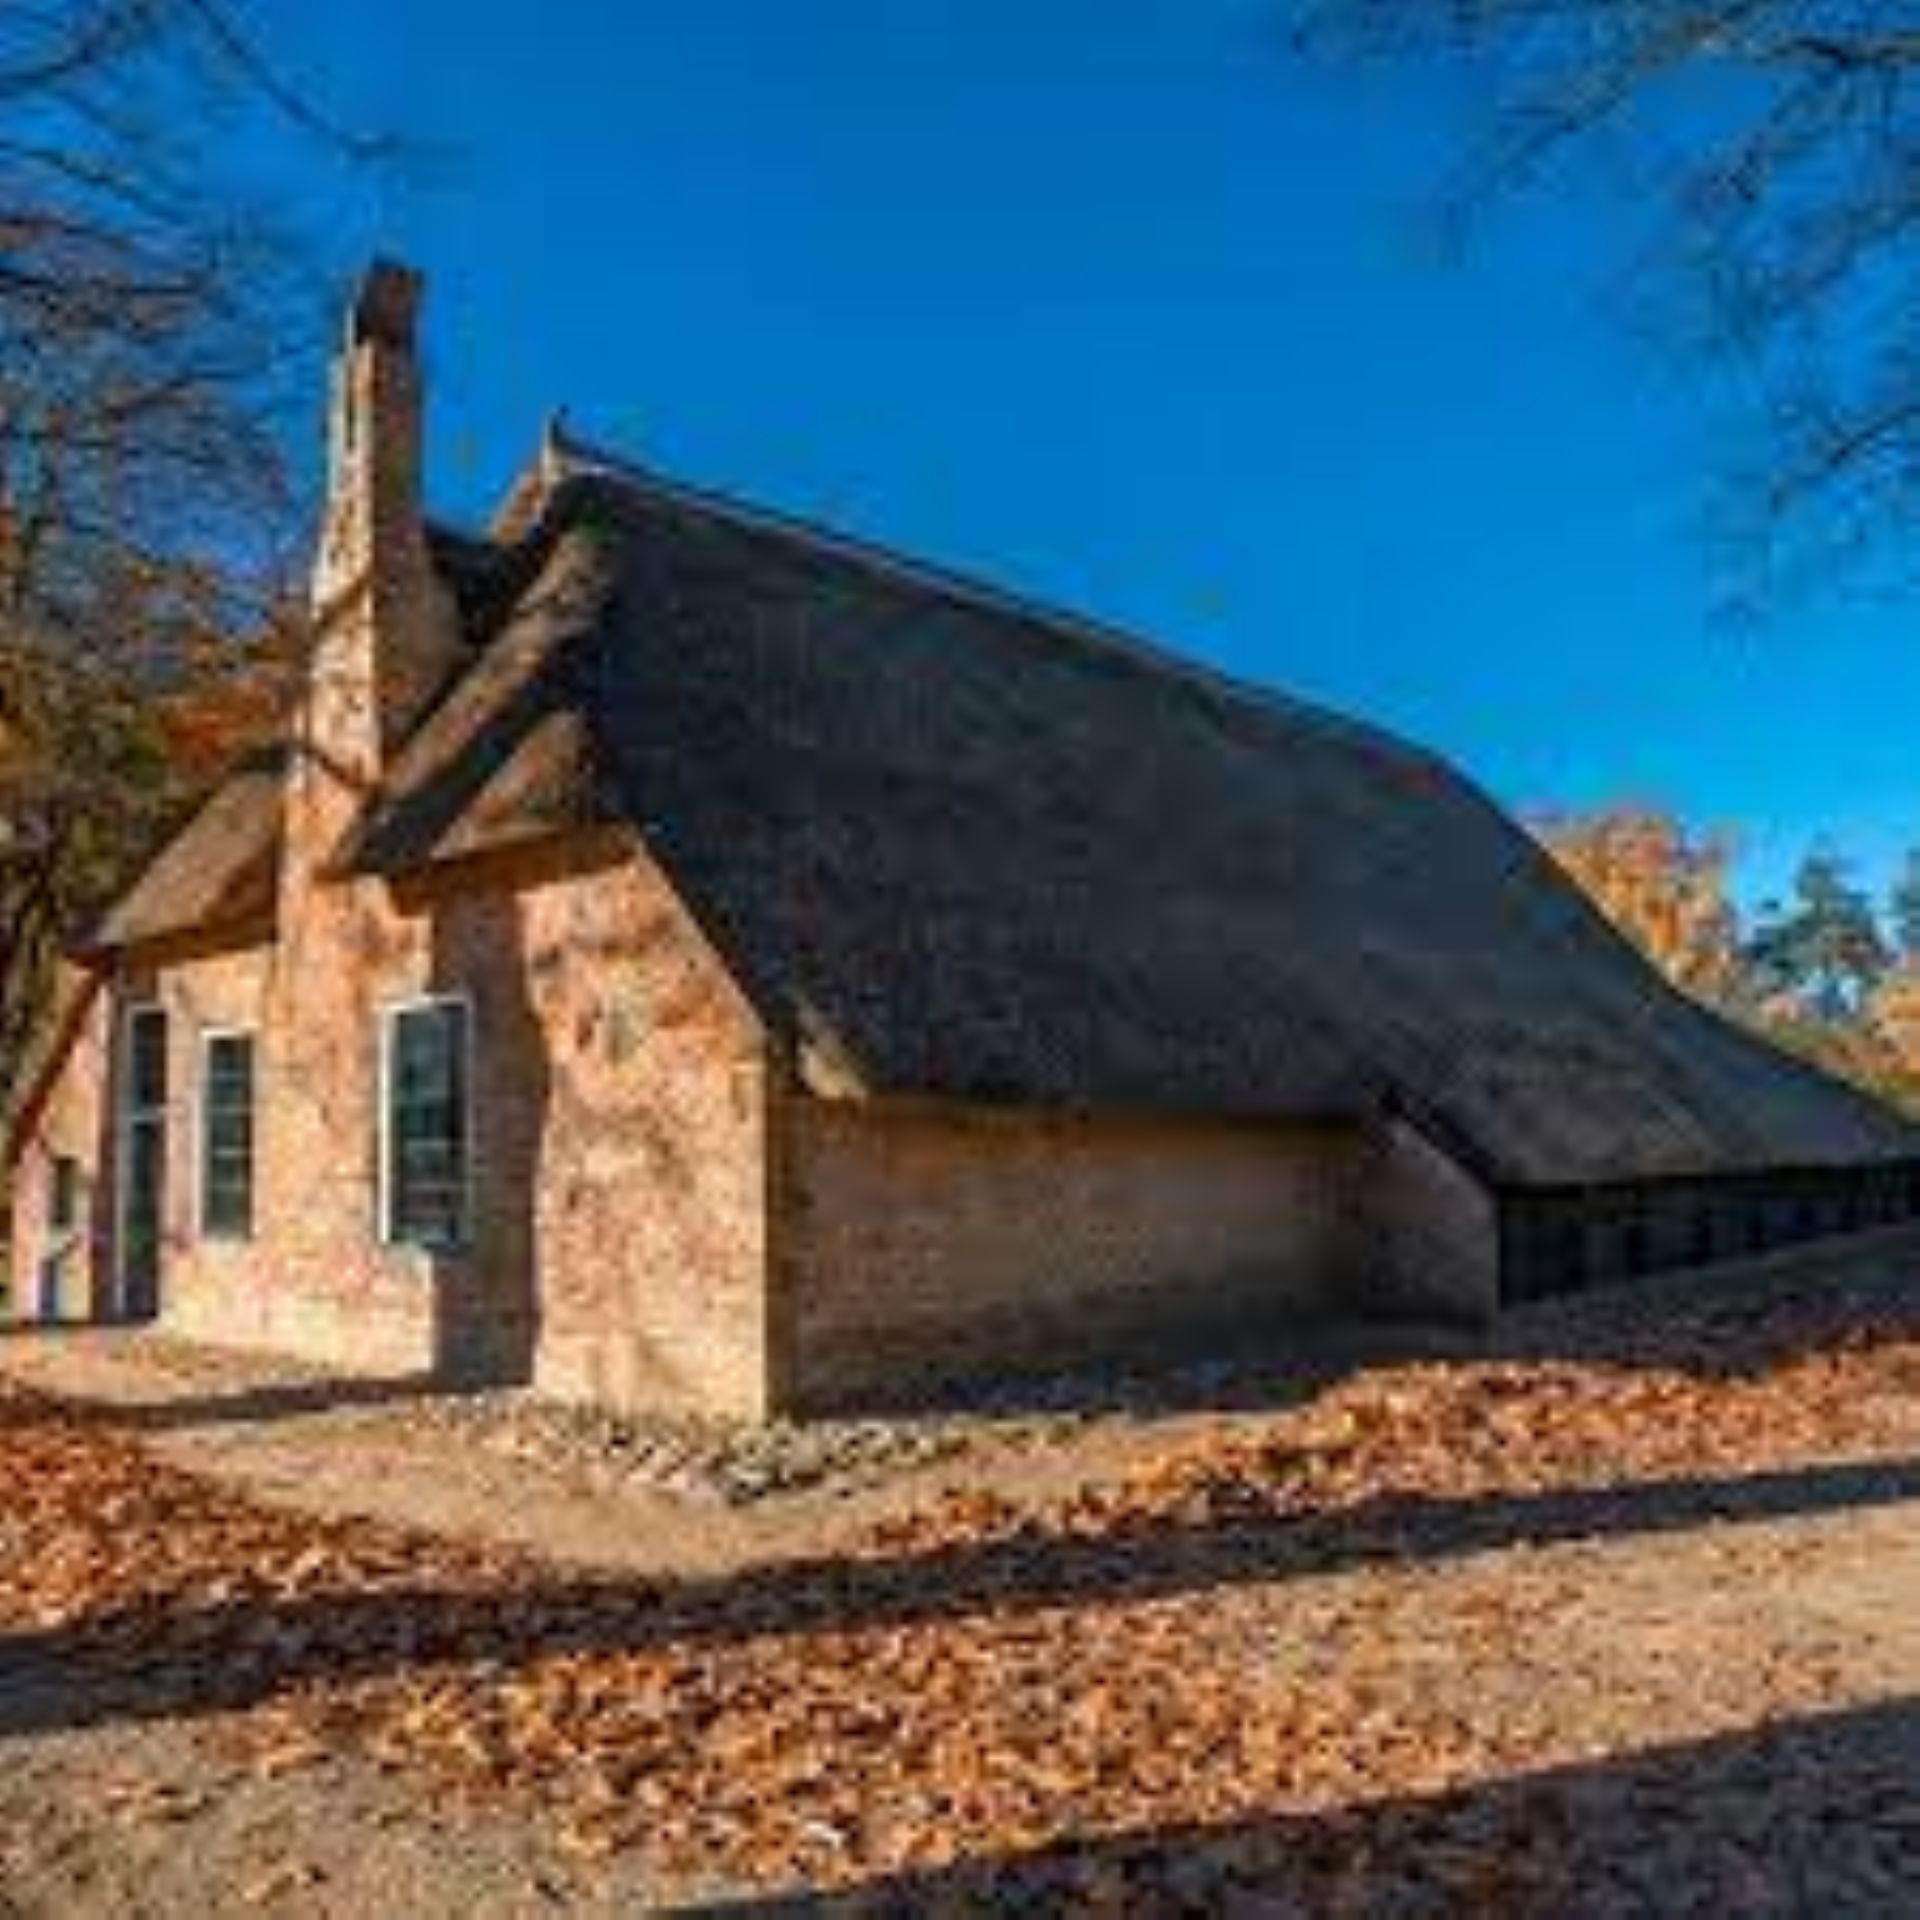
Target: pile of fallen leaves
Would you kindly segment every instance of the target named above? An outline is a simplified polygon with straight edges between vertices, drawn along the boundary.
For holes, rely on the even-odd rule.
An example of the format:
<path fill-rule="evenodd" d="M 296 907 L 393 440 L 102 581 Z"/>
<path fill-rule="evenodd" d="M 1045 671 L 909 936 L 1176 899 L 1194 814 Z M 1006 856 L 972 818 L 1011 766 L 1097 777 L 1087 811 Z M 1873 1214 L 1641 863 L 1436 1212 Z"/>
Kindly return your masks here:
<path fill-rule="evenodd" d="M 1843 1453 L 1870 1454 L 1914 1439 L 1920 1400 L 1920 1328 L 1851 1328 L 1825 1346 L 1764 1361 L 1752 1371 L 1547 1360 L 1429 1363 L 1387 1368 L 1337 1385 L 1297 1412 L 1172 1450 L 1124 1480 L 1087 1489 L 1045 1517 L 1042 1533 L 1121 1539 L 1165 1526 L 1258 1525 L 1339 1518 L 1347 1542 L 1358 1514 L 1406 1525 L 1468 1519 L 1468 1503 L 1725 1476 L 1741 1479 Z M 894 1549 L 1031 1533 L 1035 1523 L 1013 1503 L 962 1498 L 888 1529 L 885 1543 Z M 1538 1508 L 1542 1530 L 1557 1531 L 1551 1501 Z"/>
<path fill-rule="evenodd" d="M 1138 1911 L 1157 1857 L 1171 1876 L 1155 1897 L 1205 1911 L 1218 1891 L 1179 1889 L 1180 1849 L 1118 1849 L 1096 1868 L 1084 1851 L 1098 1836 L 1271 1830 L 1279 1818 L 1433 1794 L 1526 1755 L 1381 1653 L 1420 1642 L 1420 1580 L 1300 1579 L 1386 1565 L 1411 1571 L 1483 1549 L 1769 1510 L 1769 1489 L 1809 1463 L 1890 1459 L 1915 1436 L 1920 1326 L 1898 1317 L 1865 1323 L 1840 1300 L 1792 1300 L 1773 1313 L 1673 1322 L 1660 1351 L 1405 1364 L 1356 1377 L 1293 1409 L 1226 1421 L 1126 1476 L 1039 1507 L 961 1494 L 878 1530 L 847 1556 L 695 1581 L 646 1582 L 568 1575 L 514 1555 L 268 1509 L 161 1462 L 105 1415 L 0 1393 L 9 1474 L 0 1522 L 0 1682 L 16 1726 L 222 1711 L 266 1757 L 339 1743 L 470 1793 L 530 1798 L 582 1854 L 636 1846 L 668 1873 L 731 1884 L 847 1883 L 1077 1848 L 1056 1870 L 1090 1904 Z M 1492 1899 L 1490 1871 L 1544 1896 L 1560 1855 L 1532 1835 L 1454 1864 L 1439 1846 L 1421 1869 L 1461 1896 Z M 1543 1564 L 1523 1595 L 1481 1594 L 1448 1630 L 1498 1640 L 1509 1605 L 1551 1609 L 1564 1575 Z M 1346 1847 L 1305 1826 L 1287 1842 L 1290 1874 L 1347 1873 Z M 1264 1605 L 1280 1589 L 1293 1595 L 1284 1660 Z"/>

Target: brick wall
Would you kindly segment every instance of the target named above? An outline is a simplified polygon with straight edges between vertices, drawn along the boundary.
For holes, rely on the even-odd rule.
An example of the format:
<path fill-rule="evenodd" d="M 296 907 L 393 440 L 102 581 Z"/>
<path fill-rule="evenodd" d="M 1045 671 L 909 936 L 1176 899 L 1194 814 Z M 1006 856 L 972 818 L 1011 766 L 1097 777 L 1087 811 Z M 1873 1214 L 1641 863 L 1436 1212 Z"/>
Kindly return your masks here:
<path fill-rule="evenodd" d="M 135 994 L 127 982 L 116 997 L 120 1003 L 150 994 L 167 1012 L 169 1110 L 162 1305 L 169 1319 L 187 1334 L 247 1324 L 255 1316 L 266 1276 L 251 1266 L 252 1246 L 208 1241 L 201 1236 L 199 1216 L 199 1122 L 203 1037 L 212 1030 L 258 1032 L 264 1022 L 271 977 L 271 950 L 257 947 L 176 958 L 148 975 Z"/>
<path fill-rule="evenodd" d="M 612 1404 L 692 1404 L 755 1415 L 765 1401 L 765 1055 L 756 1023 L 654 869 L 626 848 L 531 853 L 404 900 L 371 881 L 333 888 L 294 944 L 176 957 L 123 975 L 102 999 L 56 1084 L 13 1182 L 16 1311 L 38 1311 L 52 1156 L 70 1152 L 85 1168 L 99 1244 L 73 1248 L 58 1304 L 72 1316 L 103 1308 L 95 1286 L 113 1272 L 110 1028 L 124 1007 L 153 998 L 170 1013 L 168 1175 L 161 1305 L 167 1327 L 209 1342 L 279 1351 L 368 1371 L 535 1382 L 549 1392 Z M 459 994 L 472 1004 L 474 1042 L 472 1232 L 465 1248 L 444 1253 L 384 1245 L 379 1217 L 379 1028 L 390 1006 L 426 994 Z M 254 1235 L 244 1242 L 208 1242 L 199 1231 L 197 1181 L 201 1046 L 207 1031 L 240 1028 L 259 1034 Z"/>
<path fill-rule="evenodd" d="M 202 1250 L 170 1267 L 166 1317 L 185 1331 L 371 1368 L 537 1383 L 549 1391 L 613 1403 L 691 1401 L 757 1411 L 762 1380 L 762 1057 L 756 1029 L 656 874 L 632 857 L 574 865 L 554 851 L 494 867 L 473 884 L 397 901 L 372 882 L 338 889 L 270 968 L 264 1015 L 258 1240 L 251 1247 Z M 466 1247 L 441 1253 L 384 1244 L 379 1213 L 379 1034 L 391 1007 L 425 995 L 459 995 L 471 1003 L 473 1042 L 472 1230 Z M 181 978 L 178 990 L 191 1003 L 200 983 Z"/>
<path fill-rule="evenodd" d="M 780 1400 L 806 1410 L 905 1398 L 941 1379 L 984 1378 L 1117 1358 L 1147 1361 L 1330 1307 L 1350 1252 L 1356 1134 L 1330 1127 L 1273 1129 L 885 1107 L 796 1099 L 782 1107 L 779 1154 L 776 1318 Z"/>
<path fill-rule="evenodd" d="M 769 1069 L 760 1027 L 656 875 L 635 863 L 588 887 L 529 901 L 532 965 L 544 1037 L 545 1131 L 539 1160 L 534 1228 L 542 1316 L 534 1377 L 544 1391 L 614 1406 L 698 1405 L 752 1416 L 766 1411 L 767 1127 Z"/>

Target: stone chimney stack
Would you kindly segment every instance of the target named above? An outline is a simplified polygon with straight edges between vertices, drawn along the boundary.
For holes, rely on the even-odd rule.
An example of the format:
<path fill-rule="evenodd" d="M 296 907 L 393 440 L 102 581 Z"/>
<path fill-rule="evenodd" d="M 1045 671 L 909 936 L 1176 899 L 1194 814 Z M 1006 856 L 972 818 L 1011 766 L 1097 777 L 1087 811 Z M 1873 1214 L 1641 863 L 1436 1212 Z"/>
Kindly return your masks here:
<path fill-rule="evenodd" d="M 378 260 L 367 271 L 350 308 L 345 336 L 334 372 L 328 493 L 313 590 L 315 642 L 306 745 L 343 782 L 371 786 L 449 673 L 459 651 L 458 627 L 449 596 L 435 574 L 427 543 L 423 507 L 422 379 L 415 340 L 422 280 L 407 267 Z"/>

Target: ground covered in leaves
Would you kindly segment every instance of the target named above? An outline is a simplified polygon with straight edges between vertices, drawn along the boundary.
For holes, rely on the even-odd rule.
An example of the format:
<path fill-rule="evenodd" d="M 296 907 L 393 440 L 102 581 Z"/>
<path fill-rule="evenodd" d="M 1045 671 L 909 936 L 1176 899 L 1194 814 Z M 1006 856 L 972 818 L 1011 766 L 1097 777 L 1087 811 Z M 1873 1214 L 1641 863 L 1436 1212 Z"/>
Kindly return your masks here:
<path fill-rule="evenodd" d="M 0 1389 L 0 1735 L 1 1901 L 44 1912 L 79 1898 L 71 1854 L 87 1844 L 16 1800 L 35 1764 L 123 1765 L 140 1739 L 177 1743 L 174 1774 L 98 1784 L 103 1809 L 188 1850 L 207 1807 L 270 1793 L 259 1818 L 281 1834 L 361 1796 L 382 1828 L 455 1818 L 480 1856 L 506 1832 L 533 1836 L 507 1867 L 461 1896 L 485 1910 L 585 1908 L 639 1886 L 741 1912 L 1580 1914 L 1920 1912 L 1920 1257 L 1910 1236 L 1846 1261 L 1798 1259 L 1740 1286 L 1620 1295 L 1519 1321 L 1494 1352 L 1386 1363 L 1306 1393 L 1239 1377 L 1217 1421 L 1184 1416 L 1117 1470 L 1038 1490 L 1003 1470 L 867 1524 L 829 1552 L 690 1576 L 569 1570 L 534 1554 L 273 1504 L 165 1458 L 125 1411 Z M 324 1848 L 265 1858 L 247 1882 L 206 1887 L 198 1910 L 348 1911 Z"/>

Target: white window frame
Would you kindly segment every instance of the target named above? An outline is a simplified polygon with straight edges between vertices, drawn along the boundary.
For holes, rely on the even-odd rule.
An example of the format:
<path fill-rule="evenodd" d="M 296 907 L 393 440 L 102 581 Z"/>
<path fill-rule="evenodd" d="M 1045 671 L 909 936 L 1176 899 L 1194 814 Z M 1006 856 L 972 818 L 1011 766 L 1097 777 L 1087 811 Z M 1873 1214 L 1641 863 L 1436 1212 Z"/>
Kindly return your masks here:
<path fill-rule="evenodd" d="M 477 1149 L 477 1066 L 479 1047 L 476 1013 L 471 995 L 454 990 L 421 994 L 386 1003 L 379 1011 L 376 1132 L 377 1147 L 376 1224 L 378 1244 L 391 1252 L 427 1259 L 468 1249 L 473 1242 Z M 458 1237 L 442 1246 L 396 1236 L 393 1215 L 394 1187 L 391 1088 L 395 1038 L 400 1022 L 406 1015 L 455 1007 L 463 1011 L 466 1051 L 462 1087 L 463 1156 L 460 1196 L 461 1228 Z"/>
<path fill-rule="evenodd" d="M 176 1149 L 173 1126 L 175 1089 L 172 1084 L 173 1023 L 171 1011 L 164 999 L 157 997 L 128 1004 L 121 1009 L 115 1041 L 116 1067 L 113 1090 L 112 1140 L 114 1144 L 112 1286 L 115 1313 L 127 1312 L 131 1281 L 127 1270 L 130 1191 L 131 1144 L 135 1126 L 141 1119 L 158 1120 L 163 1137 L 162 1170 Z M 143 1016 L 157 1016 L 163 1021 L 166 1098 L 159 1107 L 135 1109 L 131 1101 L 134 1073 L 134 1031 Z M 166 1232 L 166 1194 L 164 1184 L 160 1198 L 162 1259 Z"/>
<path fill-rule="evenodd" d="M 200 1028 L 197 1038 L 196 1075 L 192 1096 L 194 1220 L 196 1236 L 203 1244 L 234 1246 L 252 1244 L 258 1233 L 258 1172 L 260 1160 L 262 1052 L 258 1027 L 227 1025 Z M 208 1065 L 212 1044 L 224 1040 L 245 1040 L 252 1045 L 249 1186 L 249 1226 L 244 1233 L 209 1231 L 206 1214 L 206 1145 Z"/>

